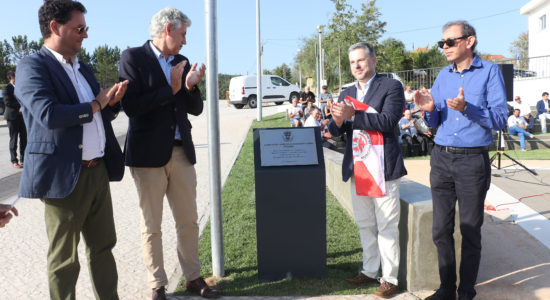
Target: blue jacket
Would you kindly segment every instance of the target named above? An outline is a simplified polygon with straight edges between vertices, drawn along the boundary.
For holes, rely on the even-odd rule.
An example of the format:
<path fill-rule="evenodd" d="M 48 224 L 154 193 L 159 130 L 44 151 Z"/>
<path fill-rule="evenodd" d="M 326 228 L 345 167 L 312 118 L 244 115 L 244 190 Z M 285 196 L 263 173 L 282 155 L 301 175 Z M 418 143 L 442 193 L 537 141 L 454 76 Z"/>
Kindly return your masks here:
<path fill-rule="evenodd" d="M 80 103 L 75 89 L 65 70 L 48 49 L 43 46 L 40 51 L 21 60 L 17 67 L 15 95 L 22 105 L 22 111 L 28 134 L 28 142 L 25 154 L 25 164 L 19 187 L 19 196 L 27 198 L 65 198 L 74 190 L 80 174 L 82 157 L 83 129 L 82 125 L 91 122 L 93 117 L 91 105 L 87 103 Z M 116 139 L 110 122 L 116 117 L 116 112 L 108 106 L 101 111 L 106 138 L 104 161 L 105 161 L 110 181 L 117 181 L 122 179 L 124 172 L 123 158 L 121 149 Z M 100 87 L 91 69 L 84 64 L 80 62 L 80 72 L 86 78 L 95 96 L 99 93 Z"/>
<path fill-rule="evenodd" d="M 403 110 L 405 103 L 404 92 L 401 83 L 396 80 L 383 77 L 376 75 L 371 83 L 366 96 L 364 102 L 375 109 L 379 113 L 367 113 L 363 111 L 356 111 L 354 121 L 345 121 L 341 128 L 339 129 L 332 118 L 328 126 L 330 132 L 334 137 L 345 133 L 347 138 L 346 146 L 342 168 L 342 173 L 343 181 L 347 181 L 351 177 L 353 170 L 353 164 L 352 139 L 354 129 L 374 130 L 382 132 L 384 139 L 384 164 L 385 180 L 389 181 L 397 179 L 407 174 L 402 157 L 400 144 L 398 139 L 399 135 L 398 123 L 402 116 Z M 353 85 L 342 92 L 339 96 L 338 102 L 342 102 L 347 95 L 356 98 L 357 87 Z"/>
<path fill-rule="evenodd" d="M 548 112 L 545 107 L 544 103 L 544 99 L 543 101 L 542 99 L 538 101 L 536 106 L 537 112 L 537 119 L 542 113 L 546 113 Z"/>

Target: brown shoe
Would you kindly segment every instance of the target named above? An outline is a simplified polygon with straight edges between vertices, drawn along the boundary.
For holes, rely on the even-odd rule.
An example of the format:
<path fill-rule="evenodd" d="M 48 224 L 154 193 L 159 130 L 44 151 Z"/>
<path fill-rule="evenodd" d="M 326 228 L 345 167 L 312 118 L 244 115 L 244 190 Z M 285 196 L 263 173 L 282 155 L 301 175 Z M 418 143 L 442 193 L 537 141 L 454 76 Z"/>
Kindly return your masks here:
<path fill-rule="evenodd" d="M 159 287 L 152 290 L 152 300 L 166 300 L 166 294 L 165 287 L 163 286 Z"/>
<path fill-rule="evenodd" d="M 378 282 L 377 279 L 371 278 L 360 272 L 358 275 L 352 278 L 344 279 L 349 283 L 354 284 L 356 285 L 370 283 Z"/>
<path fill-rule="evenodd" d="M 204 280 L 202 276 L 192 281 L 186 281 L 185 288 L 190 292 L 195 293 L 199 295 L 204 298 L 217 298 L 221 295 L 219 291 L 208 286 Z"/>
<path fill-rule="evenodd" d="M 393 296 L 399 290 L 397 286 L 390 283 L 382 280 L 381 284 L 375 293 L 376 296 L 384 298 L 388 298 Z"/>

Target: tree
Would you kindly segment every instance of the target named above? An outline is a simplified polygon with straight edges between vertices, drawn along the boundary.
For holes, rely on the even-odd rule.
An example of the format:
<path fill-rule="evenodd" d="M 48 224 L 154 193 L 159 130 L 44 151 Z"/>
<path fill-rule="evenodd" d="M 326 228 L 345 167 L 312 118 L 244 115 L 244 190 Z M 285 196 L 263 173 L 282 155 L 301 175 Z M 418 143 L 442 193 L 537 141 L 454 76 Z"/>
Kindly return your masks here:
<path fill-rule="evenodd" d="M 335 6 L 334 13 L 331 18 L 324 34 L 323 48 L 325 53 L 325 57 L 324 72 L 329 88 L 338 85 L 338 65 L 341 61 L 342 84 L 353 80 L 349 67 L 347 52 L 349 46 L 359 41 L 365 41 L 375 45 L 385 31 L 386 23 L 379 20 L 381 14 L 376 6 L 376 0 L 369 0 L 361 4 L 361 12 L 358 14 L 354 8 L 344 0 L 332 0 Z M 311 77 L 315 78 L 316 70 L 316 60 L 315 51 L 317 40 L 316 34 L 311 37 L 304 39 L 301 51 L 296 58 L 296 64 L 300 63 L 303 77 Z M 298 66 L 295 65 L 293 74 L 297 74 Z"/>
<path fill-rule="evenodd" d="M 407 70 L 411 68 L 412 64 L 412 59 L 408 55 L 403 42 L 393 38 L 388 38 L 378 45 L 375 50 L 377 59 L 377 63 L 376 70 L 379 72 L 394 72 L 400 70 Z"/>
<path fill-rule="evenodd" d="M 13 46 L 11 56 L 12 61 L 16 66 L 20 59 L 38 51 L 39 51 L 43 43 L 43 39 L 37 42 L 33 41 L 28 42 L 28 39 L 26 35 L 23 36 L 20 35 L 12 37 Z"/>
<path fill-rule="evenodd" d="M 11 70 L 14 70 L 15 67 L 11 64 L 11 59 L 10 57 L 12 52 L 12 48 L 10 44 L 5 40 L 4 41 L 0 41 L 0 82 L 4 83 L 8 83 L 7 76 L 7 72 Z"/>
<path fill-rule="evenodd" d="M 519 55 L 520 59 L 518 67 L 522 69 L 528 69 L 528 61 L 529 53 L 528 49 L 529 45 L 529 38 L 528 31 L 521 33 L 516 40 L 512 42 L 509 49 L 513 56 L 513 57 L 517 57 L 519 53 Z"/>
<path fill-rule="evenodd" d="M 426 52 L 420 51 L 411 53 L 410 56 L 412 60 L 412 68 L 416 69 L 431 68 L 443 66 L 447 64 L 446 57 L 440 52 L 438 46 L 434 45 Z"/>
<path fill-rule="evenodd" d="M 283 64 L 277 67 L 268 73 L 275 75 L 277 75 L 285 79 L 290 82 L 293 82 L 294 78 L 292 71 L 289 66 L 284 63 Z M 298 76 L 295 77 L 298 78 Z"/>
<path fill-rule="evenodd" d="M 87 52 L 85 48 L 81 48 L 81 50 L 77 55 L 79 61 L 84 63 L 88 65 L 91 65 L 91 61 L 92 59 L 91 55 Z"/>
<path fill-rule="evenodd" d="M 117 47 L 111 48 L 107 45 L 96 47 L 91 58 L 91 62 L 92 68 L 96 77 L 102 88 L 107 88 L 118 82 L 118 69 L 120 57 L 120 49 Z"/>

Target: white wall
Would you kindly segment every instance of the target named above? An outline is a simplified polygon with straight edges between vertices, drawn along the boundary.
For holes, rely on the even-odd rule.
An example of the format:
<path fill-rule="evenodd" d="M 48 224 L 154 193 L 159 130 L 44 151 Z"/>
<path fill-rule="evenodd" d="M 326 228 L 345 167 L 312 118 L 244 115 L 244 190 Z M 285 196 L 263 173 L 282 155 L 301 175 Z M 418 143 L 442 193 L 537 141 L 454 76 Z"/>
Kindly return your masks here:
<path fill-rule="evenodd" d="M 540 1 L 541 3 L 538 7 L 529 11 L 528 20 L 529 42 L 529 57 L 533 57 L 550 55 L 550 1 Z M 540 28 L 539 18 L 544 15 L 546 15 L 546 28 L 542 30 Z"/>
<path fill-rule="evenodd" d="M 514 96 L 520 96 L 523 102 L 527 102 L 531 106 L 536 106 L 537 101 L 542 100 L 542 92 L 550 92 L 550 78 L 530 79 L 523 79 L 514 79 Z"/>

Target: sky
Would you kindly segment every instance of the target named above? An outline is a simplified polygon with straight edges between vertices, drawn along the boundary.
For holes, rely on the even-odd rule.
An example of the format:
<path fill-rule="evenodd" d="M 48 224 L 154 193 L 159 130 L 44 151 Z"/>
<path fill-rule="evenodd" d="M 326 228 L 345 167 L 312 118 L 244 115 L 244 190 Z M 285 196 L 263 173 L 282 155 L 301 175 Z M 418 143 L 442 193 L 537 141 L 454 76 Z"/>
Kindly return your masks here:
<path fill-rule="evenodd" d="M 466 0 L 456 1 L 426 0 L 377 0 L 376 5 L 381 13 L 381 20 L 387 22 L 386 31 L 380 41 L 390 37 L 403 41 L 408 51 L 418 47 L 432 46 L 442 37 L 441 27 L 448 21 L 461 19 L 469 21 L 477 30 L 478 44 L 477 48 L 480 52 L 515 57 L 509 50 L 510 44 L 523 32 L 527 31 L 527 16 L 518 14 L 520 9 L 530 0 Z M 82 0 L 88 11 L 85 17 L 89 28 L 89 38 L 83 42 L 83 46 L 89 52 L 102 45 L 117 46 L 122 49 L 143 45 L 149 39 L 148 28 L 152 16 L 161 9 L 167 6 L 178 8 L 190 18 L 192 23 L 187 32 L 187 43 L 180 53 L 188 57 L 191 63 L 206 63 L 205 2 L 200 0 L 158 0 L 154 1 L 132 0 Z M 282 64 L 293 65 L 295 57 L 305 38 L 317 35 L 317 26 L 329 24 L 335 5 L 329 0 L 260 0 L 261 37 L 264 42 L 264 69 L 272 69 Z M 254 74 L 256 70 L 256 0 L 218 0 L 217 5 L 217 31 L 218 73 L 231 74 Z M 16 35 L 27 35 L 30 40 L 40 40 L 37 12 L 44 0 L 26 0 L 12 1 L 2 0 L 0 11 L 0 41 Z M 359 11 L 362 0 L 346 0 Z M 342 45 L 344 49 L 350 45 Z"/>

